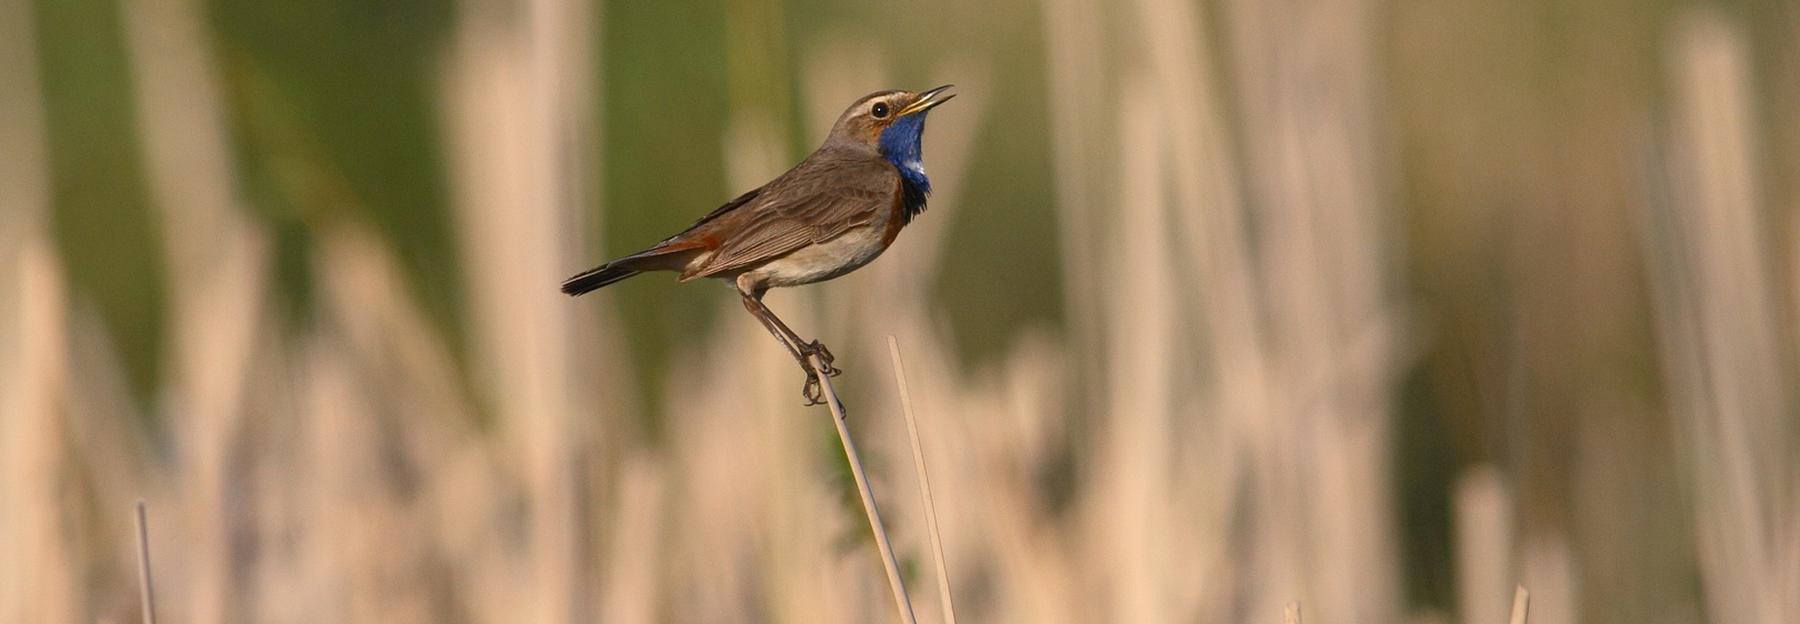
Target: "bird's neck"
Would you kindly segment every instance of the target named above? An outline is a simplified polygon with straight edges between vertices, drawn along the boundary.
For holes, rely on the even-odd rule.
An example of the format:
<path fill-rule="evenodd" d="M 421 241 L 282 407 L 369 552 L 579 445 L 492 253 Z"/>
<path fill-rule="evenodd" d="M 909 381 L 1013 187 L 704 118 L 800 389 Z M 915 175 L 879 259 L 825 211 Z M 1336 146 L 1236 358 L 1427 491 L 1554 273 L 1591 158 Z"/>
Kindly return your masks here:
<path fill-rule="evenodd" d="M 925 115 L 921 113 L 902 117 L 883 130 L 879 138 L 879 150 L 884 158 L 894 166 L 907 184 L 916 188 L 919 193 L 930 193 L 930 184 L 923 167 L 921 146 Z"/>
<path fill-rule="evenodd" d="M 911 219 L 925 209 L 927 196 L 931 191 L 930 183 L 922 164 L 921 143 L 924 126 L 924 113 L 903 117 L 884 129 L 879 138 L 879 150 L 884 158 L 894 166 L 901 177 L 904 210 L 901 222 L 909 224 Z"/>

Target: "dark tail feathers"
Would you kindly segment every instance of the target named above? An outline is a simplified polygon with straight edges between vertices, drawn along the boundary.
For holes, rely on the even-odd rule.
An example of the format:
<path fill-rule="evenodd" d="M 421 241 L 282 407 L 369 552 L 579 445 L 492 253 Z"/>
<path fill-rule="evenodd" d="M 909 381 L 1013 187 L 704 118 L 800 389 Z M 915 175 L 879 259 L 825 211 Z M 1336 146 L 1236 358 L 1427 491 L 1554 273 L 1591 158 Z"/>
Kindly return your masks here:
<path fill-rule="evenodd" d="M 561 285 L 562 292 L 571 296 L 578 296 L 639 274 L 639 271 L 619 267 L 614 263 L 609 263 L 571 277 Z"/>

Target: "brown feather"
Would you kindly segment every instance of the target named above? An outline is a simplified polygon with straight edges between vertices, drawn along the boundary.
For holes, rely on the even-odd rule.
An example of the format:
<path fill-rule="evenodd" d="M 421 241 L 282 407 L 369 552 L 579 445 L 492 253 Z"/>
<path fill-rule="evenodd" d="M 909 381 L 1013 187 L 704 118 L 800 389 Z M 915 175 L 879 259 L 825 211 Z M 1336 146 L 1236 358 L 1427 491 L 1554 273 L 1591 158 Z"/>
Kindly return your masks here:
<path fill-rule="evenodd" d="M 749 203 L 761 194 L 769 185 L 765 185 L 746 192 L 710 212 L 698 220 L 688 228 L 675 236 L 665 239 L 665 242 L 679 238 L 684 234 L 696 230 L 705 224 Z"/>
<path fill-rule="evenodd" d="M 823 149 L 764 187 L 757 197 L 728 214 L 697 226 L 692 235 L 716 234 L 721 242 L 716 252 L 682 273 L 681 280 L 725 275 L 783 256 L 809 244 L 827 241 L 852 228 L 888 219 L 899 174 L 874 151 L 845 146 L 837 149 Z"/>
<path fill-rule="evenodd" d="M 564 293 L 580 294 L 644 271 L 679 270 L 682 282 L 700 277 L 750 278 L 761 285 L 793 285 L 830 279 L 864 265 L 888 247 L 924 200 L 881 153 L 878 143 L 883 130 L 900 117 L 874 114 L 877 102 L 895 112 L 919 101 L 923 95 L 902 91 L 881 91 L 861 98 L 841 115 L 822 146 L 788 172 L 719 206 L 680 232 L 648 248 L 580 274 L 563 283 Z"/>
<path fill-rule="evenodd" d="M 892 244 L 909 219 L 904 194 L 904 181 L 896 176 L 895 183 L 896 189 L 893 194 L 892 205 L 889 210 L 888 220 L 882 236 L 882 244 L 884 249 Z"/>

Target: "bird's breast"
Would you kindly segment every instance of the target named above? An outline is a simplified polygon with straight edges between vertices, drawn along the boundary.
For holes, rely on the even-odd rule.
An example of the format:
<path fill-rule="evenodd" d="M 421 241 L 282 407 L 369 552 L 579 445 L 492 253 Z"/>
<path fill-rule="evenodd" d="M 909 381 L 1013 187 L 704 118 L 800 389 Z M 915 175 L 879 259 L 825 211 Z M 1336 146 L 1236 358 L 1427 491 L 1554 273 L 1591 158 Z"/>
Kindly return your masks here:
<path fill-rule="evenodd" d="M 770 287 L 783 287 L 814 283 L 835 278 L 868 264 L 881 254 L 893 240 L 887 223 L 879 221 L 867 225 L 853 228 L 832 239 L 804 247 L 752 270 L 751 278 Z"/>

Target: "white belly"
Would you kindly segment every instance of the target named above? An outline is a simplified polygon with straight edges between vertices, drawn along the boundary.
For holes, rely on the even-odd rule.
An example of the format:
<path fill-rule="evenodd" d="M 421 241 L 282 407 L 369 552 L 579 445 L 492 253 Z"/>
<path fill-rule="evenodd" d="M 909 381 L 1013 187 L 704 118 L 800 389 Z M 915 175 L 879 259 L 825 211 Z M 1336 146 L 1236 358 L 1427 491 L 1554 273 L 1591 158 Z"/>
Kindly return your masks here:
<path fill-rule="evenodd" d="M 885 250 L 881 227 L 877 225 L 855 228 L 831 240 L 803 248 L 748 272 L 746 276 L 768 287 L 782 287 L 808 284 L 831 279 L 845 274 L 871 262 Z"/>

